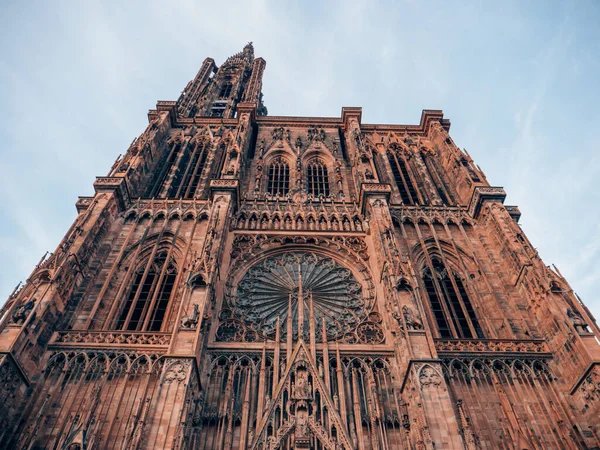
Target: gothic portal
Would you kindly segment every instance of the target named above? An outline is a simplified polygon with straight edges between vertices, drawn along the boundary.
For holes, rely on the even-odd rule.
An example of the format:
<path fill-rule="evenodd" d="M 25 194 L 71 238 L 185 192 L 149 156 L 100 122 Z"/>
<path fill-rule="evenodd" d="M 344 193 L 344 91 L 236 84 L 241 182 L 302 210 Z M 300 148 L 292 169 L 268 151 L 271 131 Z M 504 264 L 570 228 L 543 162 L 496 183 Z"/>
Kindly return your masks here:
<path fill-rule="evenodd" d="M 377 450 L 416 449 L 587 449 L 600 447 L 600 329 L 557 269 L 546 266 L 518 225 L 519 208 L 503 205 L 505 190 L 489 185 L 484 174 L 448 135 L 450 124 L 440 111 L 424 110 L 419 125 L 362 124 L 360 108 L 344 108 L 338 118 L 268 116 L 262 101 L 262 77 L 266 63 L 249 44 L 218 67 L 209 57 L 176 101 L 161 101 L 148 113 L 149 125 L 107 173 L 94 181 L 95 195 L 77 200 L 77 218 L 54 253 L 42 258 L 24 285 L 14 291 L 0 313 L 0 447 L 17 449 Z"/>

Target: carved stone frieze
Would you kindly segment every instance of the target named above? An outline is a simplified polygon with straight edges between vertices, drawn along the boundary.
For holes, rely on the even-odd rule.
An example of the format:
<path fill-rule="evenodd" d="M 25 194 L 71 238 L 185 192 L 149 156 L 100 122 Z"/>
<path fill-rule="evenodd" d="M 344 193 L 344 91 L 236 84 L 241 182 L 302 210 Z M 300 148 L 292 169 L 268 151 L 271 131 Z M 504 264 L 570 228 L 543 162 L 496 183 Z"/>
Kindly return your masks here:
<path fill-rule="evenodd" d="M 124 217 L 135 218 L 147 215 L 151 217 L 155 217 L 162 214 L 170 218 L 176 216 L 184 219 L 189 218 L 200 218 L 208 214 L 211 205 L 210 201 L 193 199 L 189 200 L 177 199 L 179 200 L 157 199 L 146 200 L 138 199 L 133 201 L 128 210 L 123 213 Z"/>
<path fill-rule="evenodd" d="M 167 348 L 171 339 L 171 333 L 128 332 L 118 331 L 96 331 L 70 330 L 68 331 L 57 331 L 51 341 L 51 345 L 56 347 L 69 346 L 73 346 L 89 348 L 102 348 L 106 347 L 131 348 L 141 346 L 162 347 Z"/>
<path fill-rule="evenodd" d="M 390 207 L 390 215 L 399 222 L 409 221 L 415 223 L 422 221 L 429 223 L 436 221 L 440 223 L 453 223 L 457 224 L 463 222 L 471 224 L 473 223 L 472 217 L 470 217 L 465 209 L 458 207 L 451 207 L 443 206 L 439 207 L 423 206 L 416 207 L 412 206 L 402 206 L 398 207 Z"/>
<path fill-rule="evenodd" d="M 368 246 L 362 237 L 352 236 L 338 236 L 332 237 L 326 236 L 298 235 L 294 236 L 259 234 L 236 234 L 233 242 L 232 251 L 232 257 L 234 268 L 251 259 L 251 252 L 261 252 L 281 247 L 287 245 L 301 245 L 314 246 L 329 250 L 343 255 L 362 260 L 359 264 L 362 266 L 364 262 L 369 260 Z"/>
<path fill-rule="evenodd" d="M 450 353 L 524 353 L 547 354 L 548 350 L 543 340 L 511 340 L 489 339 L 435 339 L 435 345 L 436 351 L 441 354 Z"/>
<path fill-rule="evenodd" d="M 329 202 L 325 203 L 282 201 L 249 201 L 243 203 L 232 224 L 235 229 L 244 230 L 315 231 L 348 232 L 367 232 L 367 225 L 356 204 L 336 203 Z"/>

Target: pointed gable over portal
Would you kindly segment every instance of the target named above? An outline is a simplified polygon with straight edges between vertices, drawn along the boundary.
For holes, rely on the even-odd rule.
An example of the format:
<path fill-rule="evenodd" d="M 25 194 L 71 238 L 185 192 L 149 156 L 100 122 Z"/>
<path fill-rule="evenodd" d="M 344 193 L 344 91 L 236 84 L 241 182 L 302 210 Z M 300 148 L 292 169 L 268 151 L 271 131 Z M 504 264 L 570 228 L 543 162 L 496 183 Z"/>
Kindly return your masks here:
<path fill-rule="evenodd" d="M 250 446 L 251 450 L 267 449 L 272 450 L 280 448 L 288 438 L 296 449 L 311 448 L 311 442 L 317 438 L 323 447 L 328 450 L 353 449 L 352 445 L 338 411 L 338 400 L 334 401 L 329 395 L 328 390 L 315 364 L 315 357 L 301 338 L 295 347 L 275 391 L 273 401 L 269 401 L 262 418 L 258 421 L 255 437 Z M 281 411 L 278 405 L 284 403 L 285 410 Z"/>

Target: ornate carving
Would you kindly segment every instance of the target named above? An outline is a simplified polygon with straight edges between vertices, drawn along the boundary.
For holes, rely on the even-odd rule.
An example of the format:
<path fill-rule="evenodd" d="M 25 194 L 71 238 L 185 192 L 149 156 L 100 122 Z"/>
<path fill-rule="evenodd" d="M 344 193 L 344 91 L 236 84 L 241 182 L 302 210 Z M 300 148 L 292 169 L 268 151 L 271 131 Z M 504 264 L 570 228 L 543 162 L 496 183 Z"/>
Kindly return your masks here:
<path fill-rule="evenodd" d="M 326 132 L 320 127 L 312 127 L 314 128 L 309 128 L 307 134 L 308 140 L 312 142 L 324 142 L 326 138 Z"/>
<path fill-rule="evenodd" d="M 171 337 L 170 333 L 120 332 L 122 331 L 95 331 L 72 330 L 68 331 L 57 331 L 51 344 L 55 346 L 99 347 L 133 347 L 146 345 L 149 346 L 162 346 L 166 348 L 170 343 Z"/>
<path fill-rule="evenodd" d="M 293 318 L 306 311 L 304 318 L 308 320 L 308 312 L 312 301 L 316 323 L 325 322 L 328 336 L 333 339 L 347 332 L 367 317 L 368 312 L 372 305 L 369 298 L 364 298 L 362 285 L 357 281 L 351 271 L 339 265 L 335 260 L 307 251 L 298 251 L 285 253 L 267 258 L 250 268 L 234 288 L 229 291 L 228 301 L 234 314 L 247 327 L 253 328 L 272 339 L 275 335 L 277 319 L 284 325 L 289 313 L 288 308 L 291 303 Z M 285 325 L 281 331 L 283 339 L 290 331 Z M 369 335 L 369 330 L 364 328 L 365 337 Z M 297 336 L 298 330 L 294 328 L 293 333 Z M 380 331 L 379 340 L 384 337 Z M 304 331 L 309 330 L 307 325 Z"/>
<path fill-rule="evenodd" d="M 12 322 L 19 325 L 24 323 L 33 309 L 36 302 L 32 299 L 21 305 L 16 308 L 15 309 L 12 314 Z"/>
<path fill-rule="evenodd" d="M 3 404 L 3 408 L 8 400 L 16 395 L 19 387 L 24 381 L 15 365 L 11 361 L 9 357 L 5 356 L 0 356 L 0 400 Z"/>
<path fill-rule="evenodd" d="M 175 383 L 179 383 L 183 382 L 186 378 L 192 363 L 188 359 L 183 361 L 177 361 L 167 366 L 166 370 L 164 375 L 163 382 L 167 384 Z"/>
<path fill-rule="evenodd" d="M 600 402 L 600 369 L 596 365 L 592 370 L 586 377 L 579 389 L 582 394 L 584 399 L 589 402 Z"/>
<path fill-rule="evenodd" d="M 459 207 L 440 207 L 420 206 L 418 207 L 404 206 L 390 208 L 390 215 L 399 222 L 409 221 L 413 223 L 417 223 L 421 221 L 428 223 L 432 223 L 436 221 L 440 223 L 453 223 L 457 224 L 463 222 L 472 224 L 472 218 L 467 214 L 465 210 Z"/>
<path fill-rule="evenodd" d="M 189 316 L 184 316 L 181 320 L 181 326 L 183 329 L 190 330 L 195 330 L 199 320 L 199 309 L 197 304 L 193 304 L 193 311 L 191 315 Z"/>
<path fill-rule="evenodd" d="M 382 330 L 380 326 L 373 322 L 364 322 L 358 326 L 356 330 L 356 334 L 360 343 L 371 344 L 379 344 L 383 343 L 384 339 L 384 335 Z"/>
<path fill-rule="evenodd" d="M 250 235 L 244 235 L 240 234 L 235 237 L 232 252 L 232 258 L 235 259 L 234 263 L 238 265 L 249 259 L 249 256 L 258 252 L 276 248 L 282 245 L 310 245 L 330 250 L 339 254 L 351 257 L 359 256 L 364 261 L 368 261 L 370 255 L 367 250 L 367 245 L 362 237 L 348 237 L 338 236 L 334 237 L 314 236 L 268 236 L 264 234 Z"/>
<path fill-rule="evenodd" d="M 423 330 L 423 325 L 420 317 L 413 312 L 411 308 L 406 305 L 402 307 L 402 311 L 406 325 L 409 330 Z"/>
<path fill-rule="evenodd" d="M 366 232 L 366 225 L 364 221 L 364 217 L 360 212 L 356 204 L 336 203 L 318 204 L 306 203 L 302 201 L 293 201 L 297 195 L 292 195 L 286 202 L 274 201 L 260 201 L 244 202 L 233 221 L 235 229 L 288 230 L 352 232 Z"/>
<path fill-rule="evenodd" d="M 419 382 L 422 388 L 435 387 L 439 387 L 442 383 L 442 377 L 433 367 L 429 365 L 424 365 L 420 371 L 419 376 Z"/>
<path fill-rule="evenodd" d="M 545 353 L 548 351 L 543 341 L 539 340 L 500 340 L 484 339 L 480 340 L 470 339 L 436 339 L 435 342 L 436 351 L 439 353 L 452 353 L 456 352 L 471 353 Z"/>

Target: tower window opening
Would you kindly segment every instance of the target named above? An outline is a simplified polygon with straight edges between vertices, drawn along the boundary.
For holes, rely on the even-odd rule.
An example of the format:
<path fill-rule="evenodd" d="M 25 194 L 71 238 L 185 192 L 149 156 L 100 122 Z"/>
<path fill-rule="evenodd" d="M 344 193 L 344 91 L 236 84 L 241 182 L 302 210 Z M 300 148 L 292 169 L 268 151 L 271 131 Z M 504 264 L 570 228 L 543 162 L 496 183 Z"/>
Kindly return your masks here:
<path fill-rule="evenodd" d="M 432 261 L 432 267 L 425 267 L 423 271 L 423 280 L 433 316 L 440 336 L 444 338 L 483 338 L 483 333 L 472 305 L 460 276 L 452 271 L 448 271 L 441 260 L 434 257 Z"/>
<path fill-rule="evenodd" d="M 131 331 L 160 331 L 167 309 L 177 274 L 177 269 L 172 261 L 167 261 L 168 256 L 166 251 L 162 251 L 155 256 L 152 264 L 142 264 L 135 274 L 133 282 L 126 296 L 125 303 L 116 323 L 116 329 Z"/>
<path fill-rule="evenodd" d="M 268 183 L 267 190 L 270 195 L 286 196 L 289 191 L 289 165 L 285 162 L 275 162 L 269 166 L 268 175 Z"/>
<path fill-rule="evenodd" d="M 323 162 L 318 161 L 314 161 L 307 165 L 307 179 L 308 193 L 315 197 L 323 196 L 325 197 L 329 197 L 330 191 L 328 172 L 327 168 Z"/>
<path fill-rule="evenodd" d="M 153 188 L 150 194 L 151 197 L 160 197 L 166 195 L 165 189 L 168 184 L 169 180 L 169 176 L 176 161 L 180 153 L 182 147 L 181 143 L 176 143 L 172 145 L 169 155 L 163 165 L 161 170 L 157 177 L 156 183 Z"/>
<path fill-rule="evenodd" d="M 403 203 L 409 205 L 418 204 L 419 200 L 414 186 L 404 159 L 396 153 L 388 152 L 388 158 L 397 187 Z"/>
<path fill-rule="evenodd" d="M 224 98 L 228 98 L 230 95 L 233 87 L 231 83 L 229 82 L 225 82 L 221 87 L 219 94 L 219 98 L 223 99 Z"/>
<path fill-rule="evenodd" d="M 190 161 L 186 168 L 182 184 L 181 185 L 177 194 L 178 198 L 190 199 L 193 198 L 200 182 L 200 180 L 205 164 L 207 156 L 207 145 L 203 143 L 199 143 L 195 147 Z"/>
<path fill-rule="evenodd" d="M 452 205 L 451 201 L 446 193 L 447 192 L 442 180 L 439 175 L 433 163 L 427 154 L 423 154 L 422 158 L 425 164 L 426 169 L 429 176 L 432 181 L 441 200 L 444 205 Z"/>

